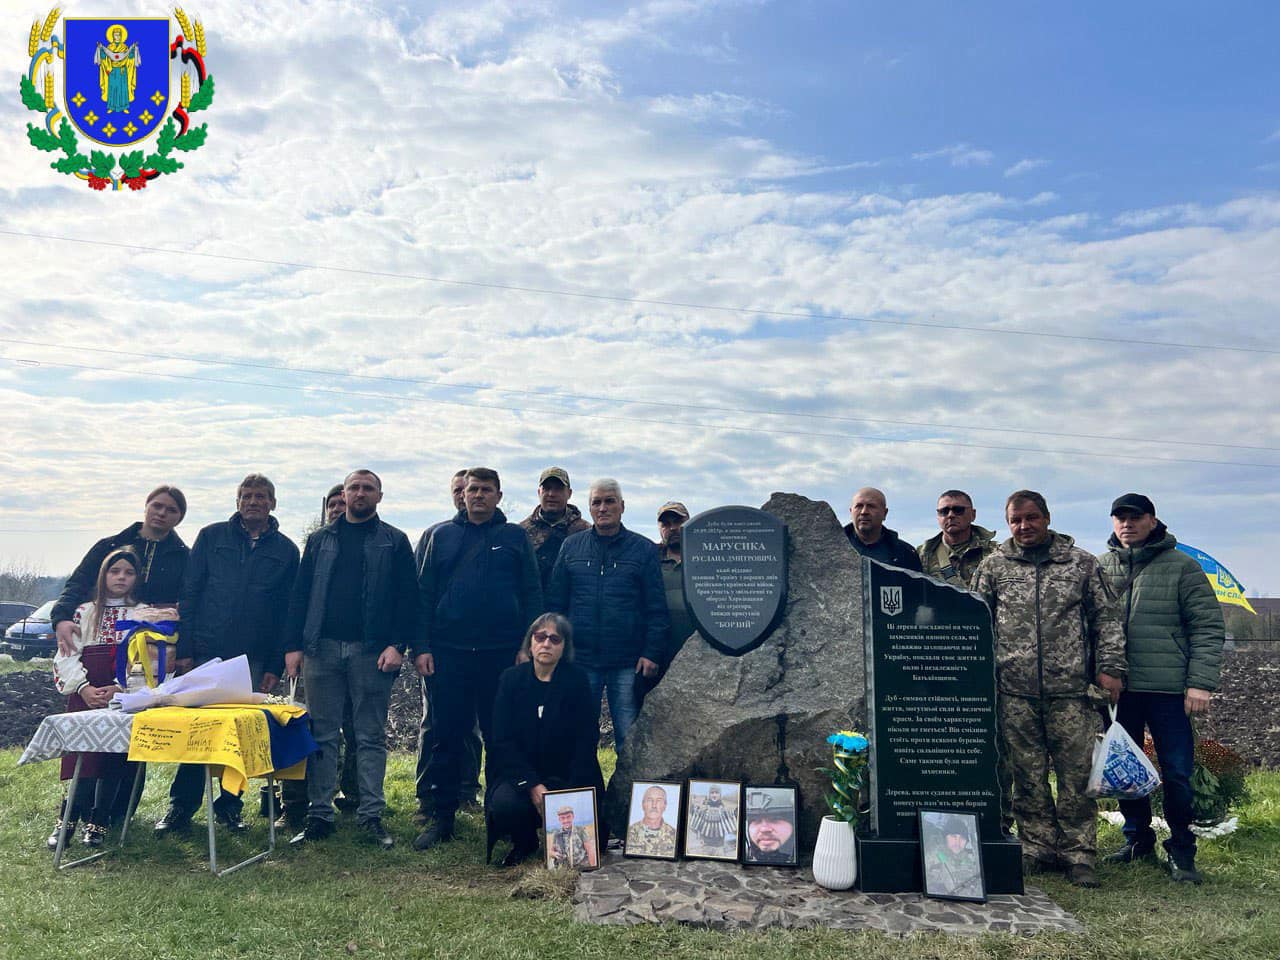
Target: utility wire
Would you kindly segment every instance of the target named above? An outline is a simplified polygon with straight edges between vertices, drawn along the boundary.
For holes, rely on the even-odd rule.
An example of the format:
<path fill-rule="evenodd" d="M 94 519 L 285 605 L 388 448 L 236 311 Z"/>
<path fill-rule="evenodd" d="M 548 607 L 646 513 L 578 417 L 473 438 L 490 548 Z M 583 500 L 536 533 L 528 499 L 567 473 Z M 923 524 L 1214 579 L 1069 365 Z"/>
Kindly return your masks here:
<path fill-rule="evenodd" d="M 545 399 L 582 401 L 653 406 L 681 410 L 697 410 L 705 412 L 790 417 L 832 422 L 882 424 L 950 430 L 988 432 L 1127 443 L 1140 443 L 1272 452 L 1280 452 L 1280 447 L 1234 444 L 1206 441 L 1131 437 L 957 424 L 882 418 L 842 416 L 795 411 L 783 411 L 758 408 L 741 408 L 665 400 L 653 400 L 509 388 L 491 385 L 420 378 L 359 373 L 340 369 L 296 366 L 257 361 L 125 350 L 0 337 L 0 344 L 80 351 L 135 358 L 250 368 L 289 373 L 333 376 L 369 381 L 427 386 L 453 390 L 490 391 L 496 393 Z M 388 357 L 365 357 L 372 362 L 388 362 Z M 42 362 L 8 358 L 15 362 L 36 363 Z"/>
<path fill-rule="evenodd" d="M 0 235 L 29 239 L 82 244 L 126 250 L 304 270 L 321 270 L 368 277 L 418 281 L 431 283 L 606 302 L 743 314 L 785 319 L 873 324 L 900 327 L 959 331 L 986 335 L 1028 337 L 1107 344 L 1257 354 L 1280 354 L 1280 349 L 1257 346 L 1238 346 L 1216 343 L 1195 343 L 997 328 L 974 325 L 787 311 L 626 296 L 431 276 L 370 269 L 187 250 L 179 250 L 147 245 L 0 229 Z"/>
<path fill-rule="evenodd" d="M 918 444 L 1115 460 L 1258 468 L 1271 470 L 1280 469 L 1280 464 L 1105 453 L 1080 450 L 1063 450 L 930 439 L 819 432 L 754 426 L 745 427 L 703 423 L 694 421 L 646 418 L 580 412 L 555 408 L 518 408 L 452 399 L 440 399 L 365 391 L 353 391 L 314 386 L 301 386 L 224 378 L 168 373 L 145 373 L 96 365 L 41 361 L 43 365 L 57 368 L 112 373 L 128 377 L 162 378 L 203 383 L 240 386 L 363 399 L 382 399 L 411 404 L 444 405 L 508 412 L 517 415 L 536 413 L 603 421 L 697 428 L 720 433 L 744 433 L 889 443 Z"/>

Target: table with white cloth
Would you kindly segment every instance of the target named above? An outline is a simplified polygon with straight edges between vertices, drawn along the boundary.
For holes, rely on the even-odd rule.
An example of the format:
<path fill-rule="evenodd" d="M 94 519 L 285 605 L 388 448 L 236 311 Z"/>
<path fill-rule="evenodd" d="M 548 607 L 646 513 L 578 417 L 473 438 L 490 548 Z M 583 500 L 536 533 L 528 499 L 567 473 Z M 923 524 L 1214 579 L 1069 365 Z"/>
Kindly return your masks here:
<path fill-rule="evenodd" d="M 125 753 L 139 765 L 118 846 L 123 846 L 137 801 L 146 762 L 201 763 L 205 770 L 210 869 L 217 877 L 267 857 L 275 848 L 274 778 L 281 776 L 291 778 L 304 776 L 306 757 L 316 748 L 308 730 L 306 710 L 299 706 L 224 704 L 201 707 L 160 707 L 132 714 L 111 708 L 50 715 L 43 720 L 19 760 L 19 765 L 53 759 L 72 752 L 78 755 L 69 790 L 74 797 L 85 752 Z M 212 784 L 215 771 L 221 778 L 225 789 L 241 793 L 250 777 L 265 777 L 268 782 L 268 848 L 228 868 L 218 870 Z M 65 817 L 53 861 L 57 870 L 96 860 L 108 851 L 104 850 L 79 860 L 63 863 L 68 823 Z"/>

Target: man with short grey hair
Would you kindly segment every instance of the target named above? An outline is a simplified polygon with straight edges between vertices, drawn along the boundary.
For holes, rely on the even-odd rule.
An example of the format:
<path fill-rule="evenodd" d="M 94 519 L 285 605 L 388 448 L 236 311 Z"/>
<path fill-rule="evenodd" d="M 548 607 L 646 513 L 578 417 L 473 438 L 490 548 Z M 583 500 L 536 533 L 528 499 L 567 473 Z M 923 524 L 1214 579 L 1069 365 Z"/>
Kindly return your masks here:
<path fill-rule="evenodd" d="M 573 623 L 576 661 L 587 671 L 595 703 L 607 689 L 616 745 L 620 749 L 638 713 L 636 683 L 657 677 L 668 646 L 670 625 L 657 550 L 654 542 L 622 526 L 625 503 L 619 483 L 611 478 L 602 478 L 591 484 L 588 501 L 593 527 L 567 537 L 554 566 L 547 598 L 549 610 L 566 614 Z"/>

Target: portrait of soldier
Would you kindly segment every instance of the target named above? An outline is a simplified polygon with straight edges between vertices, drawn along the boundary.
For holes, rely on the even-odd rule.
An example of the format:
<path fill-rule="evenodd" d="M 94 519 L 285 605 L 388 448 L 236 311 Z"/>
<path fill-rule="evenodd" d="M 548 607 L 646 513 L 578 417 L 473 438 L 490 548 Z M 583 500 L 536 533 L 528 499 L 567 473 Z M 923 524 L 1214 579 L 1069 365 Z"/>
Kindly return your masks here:
<path fill-rule="evenodd" d="M 594 840 L 587 827 L 575 825 L 575 813 L 572 806 L 565 804 L 557 808 L 558 829 L 549 829 L 547 847 L 548 869 L 578 869 L 595 866 L 597 861 Z"/>
<path fill-rule="evenodd" d="M 980 859 L 969 828 L 960 817 L 948 815 L 936 826 L 935 841 L 940 836 L 943 842 L 930 844 L 925 858 L 926 890 L 928 895 L 977 900 L 984 899 Z"/>
<path fill-rule="evenodd" d="M 669 804 L 666 787 L 653 783 L 643 790 L 640 799 L 640 818 L 629 824 L 626 836 L 625 851 L 626 855 L 675 859 L 677 852 L 677 832 L 674 826 L 664 818 Z M 632 815 L 635 815 L 635 799 L 632 804 Z M 639 791 L 642 785 L 637 784 L 634 790 Z"/>
<path fill-rule="evenodd" d="M 695 789 L 691 787 L 692 800 L 689 806 L 686 854 L 722 859 L 736 859 L 738 793 L 734 792 L 728 803 L 724 796 L 724 786 L 737 791 L 737 785 L 711 782 L 707 787 L 704 795 L 699 797 Z"/>
<path fill-rule="evenodd" d="M 795 831 L 796 808 L 794 791 L 789 788 L 751 788 L 747 790 L 746 811 L 746 836 L 743 862 L 764 864 L 793 865 L 798 862 Z"/>

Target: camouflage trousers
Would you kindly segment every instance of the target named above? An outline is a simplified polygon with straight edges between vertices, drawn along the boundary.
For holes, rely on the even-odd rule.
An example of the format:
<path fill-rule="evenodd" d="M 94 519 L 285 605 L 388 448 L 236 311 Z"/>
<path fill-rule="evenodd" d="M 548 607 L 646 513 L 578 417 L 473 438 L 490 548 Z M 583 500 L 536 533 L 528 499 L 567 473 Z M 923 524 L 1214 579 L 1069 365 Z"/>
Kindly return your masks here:
<path fill-rule="evenodd" d="M 1064 865 L 1081 863 L 1093 865 L 1096 853 L 1096 802 L 1085 793 L 1097 734 L 1101 731 L 1101 718 L 1095 706 L 1085 698 L 1039 699 L 1002 695 L 998 702 L 1000 729 L 1007 749 L 1013 784 L 1013 813 L 1024 854 L 1048 862 L 1056 860 Z M 1056 774 L 1056 801 L 1049 784 L 1050 769 Z"/>

